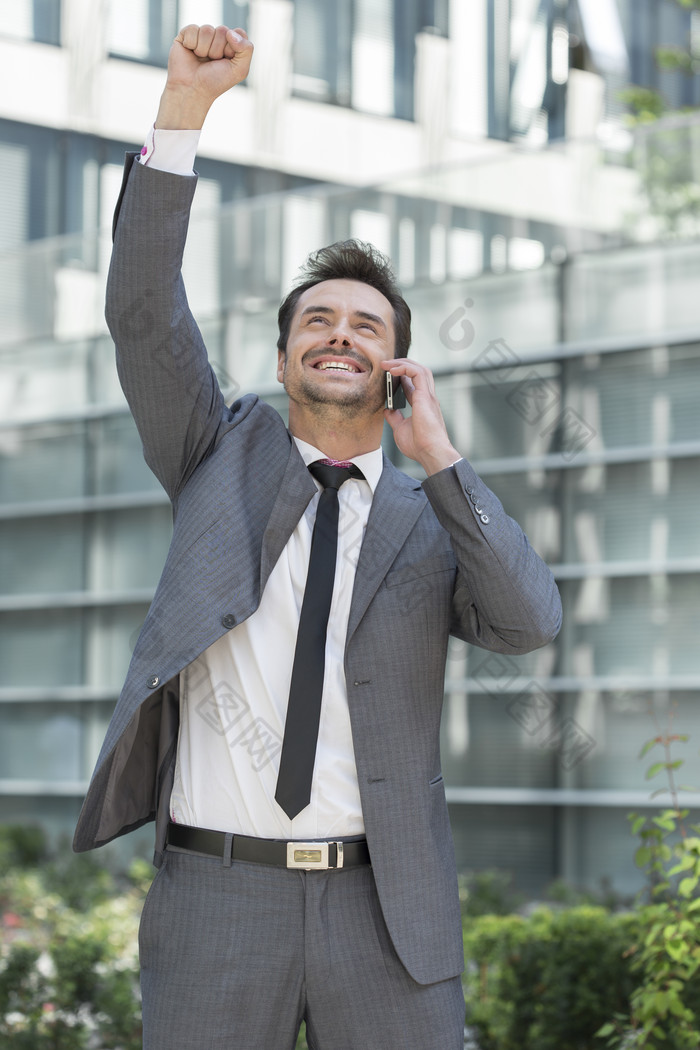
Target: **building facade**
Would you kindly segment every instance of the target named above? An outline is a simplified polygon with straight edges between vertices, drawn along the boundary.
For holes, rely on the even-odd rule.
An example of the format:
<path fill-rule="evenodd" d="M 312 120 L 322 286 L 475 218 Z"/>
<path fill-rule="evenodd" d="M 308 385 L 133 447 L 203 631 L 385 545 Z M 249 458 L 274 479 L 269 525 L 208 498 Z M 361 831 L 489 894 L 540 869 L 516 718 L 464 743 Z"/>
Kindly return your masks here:
<path fill-rule="evenodd" d="M 553 567 L 562 591 L 566 619 L 559 640 L 537 653 L 511 660 L 454 644 L 448 661 L 443 756 L 460 869 L 504 867 L 528 893 L 539 893 L 553 878 L 629 893 L 637 884 L 626 812 L 654 805 L 638 750 L 669 721 L 690 738 L 684 782 L 693 783 L 700 726 L 698 466 L 700 462 L 700 313 L 695 293 L 700 247 L 692 237 L 667 239 L 674 194 L 689 176 L 671 167 L 659 185 L 650 183 L 650 158 L 676 155 L 657 132 L 631 140 L 617 93 L 630 80 L 664 89 L 673 103 L 694 103 L 697 84 L 655 70 L 653 44 L 693 42 L 692 16 L 667 0 L 613 0 L 574 0 L 333 0 L 119 0 L 15 0 L 3 15 L 0 66 L 11 90 L 0 91 L 0 147 L 5 191 L 0 197 L 0 810 L 2 822 L 42 822 L 54 833 L 70 833 L 139 629 L 160 573 L 170 535 L 170 506 L 143 462 L 139 441 L 118 387 L 102 309 L 111 217 L 125 149 L 139 147 L 155 114 L 170 39 L 188 20 L 243 25 L 257 44 L 251 81 L 220 102 L 203 134 L 197 165 L 200 180 L 185 267 L 189 296 L 227 398 L 253 388 L 285 412 L 274 374 L 277 304 L 309 249 L 357 235 L 390 253 L 414 313 L 414 355 L 432 366 L 453 438 Z M 668 133 L 679 157 L 699 155 L 691 117 Z M 121 846 L 148 852 L 151 831 L 144 828 Z"/>

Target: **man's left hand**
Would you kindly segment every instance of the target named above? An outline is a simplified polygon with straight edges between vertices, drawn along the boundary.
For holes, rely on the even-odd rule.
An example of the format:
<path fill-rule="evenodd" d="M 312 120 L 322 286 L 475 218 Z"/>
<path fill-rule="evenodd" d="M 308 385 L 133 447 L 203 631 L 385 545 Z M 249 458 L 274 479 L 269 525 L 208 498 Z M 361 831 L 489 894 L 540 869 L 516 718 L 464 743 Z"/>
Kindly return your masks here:
<path fill-rule="evenodd" d="M 407 457 L 420 463 L 428 476 L 448 467 L 461 457 L 450 441 L 435 390 L 434 378 L 431 371 L 426 367 L 406 358 L 395 358 L 381 362 L 382 366 L 394 376 L 400 376 L 405 394 L 412 411 L 410 416 L 406 417 L 397 409 L 384 411 L 385 418 L 391 427 L 397 447 Z"/>

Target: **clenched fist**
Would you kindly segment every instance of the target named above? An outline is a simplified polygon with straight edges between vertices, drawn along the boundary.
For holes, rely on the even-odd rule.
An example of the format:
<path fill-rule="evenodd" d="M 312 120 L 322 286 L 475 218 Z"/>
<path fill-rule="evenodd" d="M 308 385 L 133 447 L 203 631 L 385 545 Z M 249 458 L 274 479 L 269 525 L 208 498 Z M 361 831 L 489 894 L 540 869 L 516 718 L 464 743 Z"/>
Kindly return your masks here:
<path fill-rule="evenodd" d="M 173 129 L 196 129 L 201 127 L 212 103 L 222 94 L 246 78 L 249 71 L 253 50 L 253 46 L 243 29 L 206 25 L 199 26 L 192 24 L 181 29 L 170 48 L 167 79 L 156 121 L 156 128 Z"/>

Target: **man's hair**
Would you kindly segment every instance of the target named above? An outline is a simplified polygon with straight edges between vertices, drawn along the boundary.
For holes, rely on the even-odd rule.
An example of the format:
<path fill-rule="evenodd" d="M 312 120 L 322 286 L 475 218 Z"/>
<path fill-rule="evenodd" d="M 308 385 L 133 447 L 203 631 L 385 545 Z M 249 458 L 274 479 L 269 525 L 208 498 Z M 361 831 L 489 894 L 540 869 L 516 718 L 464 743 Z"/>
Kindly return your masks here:
<path fill-rule="evenodd" d="M 281 304 L 278 314 L 279 335 L 277 346 L 281 352 L 285 352 L 292 319 L 299 299 L 306 290 L 322 282 L 337 279 L 346 279 L 358 281 L 374 287 L 387 299 L 393 308 L 395 340 L 394 356 L 398 358 L 407 356 L 411 340 L 411 312 L 399 289 L 388 259 L 371 244 L 354 239 L 350 239 L 329 245 L 310 254 L 301 270 L 298 282 Z"/>

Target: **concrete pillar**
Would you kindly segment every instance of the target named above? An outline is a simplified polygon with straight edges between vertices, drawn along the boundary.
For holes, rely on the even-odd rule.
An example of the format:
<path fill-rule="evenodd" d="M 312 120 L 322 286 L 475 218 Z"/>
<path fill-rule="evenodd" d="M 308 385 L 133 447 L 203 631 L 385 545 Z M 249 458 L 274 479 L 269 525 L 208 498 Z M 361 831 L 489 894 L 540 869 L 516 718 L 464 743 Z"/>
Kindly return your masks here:
<path fill-rule="evenodd" d="M 421 32 L 416 36 L 416 68 L 414 105 L 416 122 L 421 126 L 423 161 L 424 165 L 437 165 L 442 161 L 449 120 L 448 104 L 450 55 L 450 41 L 433 33 Z"/>
<path fill-rule="evenodd" d="M 99 115 L 102 65 L 105 55 L 109 0 L 63 0 L 61 33 L 63 46 L 68 53 L 67 109 L 71 126 L 79 130 L 96 131 L 94 124 Z"/>
<path fill-rule="evenodd" d="M 289 0 L 251 0 L 249 24 L 249 35 L 255 46 L 255 54 L 249 79 L 250 86 L 255 92 L 255 135 L 257 152 L 264 154 L 276 155 L 282 152 L 281 119 L 284 103 L 291 92 L 293 29 L 293 2 Z"/>

